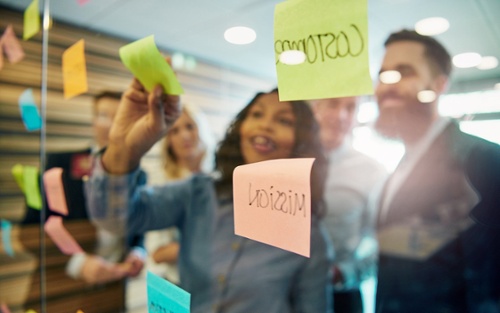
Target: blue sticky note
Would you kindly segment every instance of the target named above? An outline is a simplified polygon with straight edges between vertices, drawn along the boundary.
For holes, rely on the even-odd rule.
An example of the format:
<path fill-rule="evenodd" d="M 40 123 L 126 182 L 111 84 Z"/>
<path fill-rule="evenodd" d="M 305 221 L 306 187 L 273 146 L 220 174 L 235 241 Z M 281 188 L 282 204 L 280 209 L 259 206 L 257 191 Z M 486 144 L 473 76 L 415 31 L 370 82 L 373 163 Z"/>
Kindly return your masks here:
<path fill-rule="evenodd" d="M 39 111 L 34 99 L 32 89 L 26 89 L 19 98 L 19 106 L 21 114 L 22 119 L 25 126 L 28 131 L 33 131 L 38 130 L 42 127 L 42 122 Z"/>
<path fill-rule="evenodd" d="M 5 251 L 9 256 L 13 257 L 14 255 L 14 251 L 12 247 L 11 238 L 11 233 L 12 227 L 11 223 L 7 220 L 2 219 L 1 221 L 2 237 L 2 243 Z"/>
<path fill-rule="evenodd" d="M 147 274 L 147 284 L 148 306 L 148 312 L 153 313 L 190 313 L 190 294 L 184 290 L 164 279 L 148 271 Z"/>

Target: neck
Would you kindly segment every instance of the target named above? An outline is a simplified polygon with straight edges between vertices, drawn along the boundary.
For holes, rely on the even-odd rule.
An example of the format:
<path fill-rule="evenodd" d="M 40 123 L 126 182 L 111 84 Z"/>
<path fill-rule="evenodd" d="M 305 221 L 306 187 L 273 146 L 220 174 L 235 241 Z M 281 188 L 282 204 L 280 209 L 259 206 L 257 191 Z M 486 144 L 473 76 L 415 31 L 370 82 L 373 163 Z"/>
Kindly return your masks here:
<path fill-rule="evenodd" d="M 201 165 L 200 167 L 201 162 L 195 158 L 190 158 L 188 159 L 183 159 L 178 161 L 179 166 L 182 168 L 188 169 L 190 171 L 189 172 L 193 173 L 200 172 L 201 170 Z"/>

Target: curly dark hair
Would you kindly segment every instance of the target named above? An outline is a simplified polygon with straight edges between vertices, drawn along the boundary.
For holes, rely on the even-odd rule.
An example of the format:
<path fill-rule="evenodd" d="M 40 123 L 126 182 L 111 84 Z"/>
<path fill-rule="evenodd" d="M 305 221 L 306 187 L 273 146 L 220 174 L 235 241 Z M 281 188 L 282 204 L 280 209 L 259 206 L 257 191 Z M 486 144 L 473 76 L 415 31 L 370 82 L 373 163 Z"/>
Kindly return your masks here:
<path fill-rule="evenodd" d="M 291 158 L 315 158 L 311 174 L 311 188 L 312 210 L 313 214 L 321 217 L 324 213 L 323 194 L 327 168 L 327 161 L 323 153 L 319 137 L 319 127 L 309 106 L 305 101 L 290 101 L 295 118 L 296 116 L 295 131 L 295 143 L 292 152 Z M 240 147 L 240 130 L 242 123 L 245 119 L 251 107 L 257 102 L 258 98 L 265 94 L 278 93 L 277 88 L 267 93 L 261 92 L 257 93 L 254 97 L 235 117 L 226 131 L 224 139 L 220 142 L 215 157 L 216 169 L 220 176 L 217 182 L 216 187 L 219 194 L 232 195 L 232 177 L 234 169 L 240 165 L 245 164 Z"/>
<path fill-rule="evenodd" d="M 449 78 L 452 68 L 450 55 L 444 46 L 435 39 L 433 37 L 421 35 L 413 30 L 404 29 L 397 32 L 392 33 L 387 39 L 384 44 L 385 47 L 394 42 L 407 41 L 413 41 L 422 44 L 425 49 L 424 53 L 432 68 L 436 74 L 443 74 Z"/>

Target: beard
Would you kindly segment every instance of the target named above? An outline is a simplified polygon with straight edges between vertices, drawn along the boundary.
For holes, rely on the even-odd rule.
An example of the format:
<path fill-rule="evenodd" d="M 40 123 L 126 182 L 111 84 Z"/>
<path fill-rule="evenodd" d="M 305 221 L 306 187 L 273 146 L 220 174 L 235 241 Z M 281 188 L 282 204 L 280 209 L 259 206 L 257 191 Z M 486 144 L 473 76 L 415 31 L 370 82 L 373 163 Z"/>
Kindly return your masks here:
<path fill-rule="evenodd" d="M 400 117 L 394 109 L 385 109 L 382 111 L 380 111 L 380 114 L 375 122 L 374 127 L 377 132 L 384 137 L 391 139 L 399 139 L 401 136 L 401 123 L 403 122 Z"/>

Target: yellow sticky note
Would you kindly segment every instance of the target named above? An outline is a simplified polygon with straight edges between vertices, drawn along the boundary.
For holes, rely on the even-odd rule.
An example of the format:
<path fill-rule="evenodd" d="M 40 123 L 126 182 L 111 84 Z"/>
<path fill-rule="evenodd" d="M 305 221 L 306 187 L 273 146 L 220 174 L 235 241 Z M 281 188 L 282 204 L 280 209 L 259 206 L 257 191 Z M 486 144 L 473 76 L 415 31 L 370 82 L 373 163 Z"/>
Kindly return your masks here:
<path fill-rule="evenodd" d="M 373 93 L 373 86 L 369 71 L 368 50 L 368 31 L 367 0 L 289 0 L 276 5 L 274 19 L 274 47 L 279 93 L 281 101 L 353 96 Z M 289 50 L 304 58 L 302 63 L 286 61 L 284 57 L 291 54 Z"/>
<path fill-rule="evenodd" d="M 120 48 L 119 51 L 120 57 L 123 63 L 144 86 L 147 91 L 151 91 L 156 85 L 160 84 L 168 94 L 175 95 L 179 95 L 183 93 L 183 90 L 172 69 L 160 52 L 157 47 L 154 40 L 154 34 L 131 43 Z"/>
<path fill-rule="evenodd" d="M 39 185 L 38 168 L 33 166 L 24 166 L 23 173 L 24 192 L 26 197 L 27 205 L 33 208 L 40 210 L 42 207 L 42 202 Z"/>
<path fill-rule="evenodd" d="M 233 190 L 235 234 L 290 251 L 308 257 L 310 256 L 311 221 L 311 203 L 310 174 L 314 158 L 296 158 L 294 159 L 282 159 L 259 162 L 236 167 L 233 173 Z"/>
<path fill-rule="evenodd" d="M 67 99 L 88 91 L 87 75 L 84 49 L 85 43 L 83 39 L 81 39 L 65 51 L 62 56 L 63 85 L 64 89 L 64 98 Z"/>
<path fill-rule="evenodd" d="M 24 193 L 25 188 L 24 187 L 24 179 L 23 172 L 24 168 L 23 165 L 19 164 L 17 164 L 12 167 L 11 172 L 17 184 L 23 193 Z"/>
<path fill-rule="evenodd" d="M 38 0 L 33 0 L 31 4 L 27 8 L 24 13 L 24 21 L 23 36 L 23 40 L 28 40 L 39 32 L 40 28 L 39 4 Z"/>

